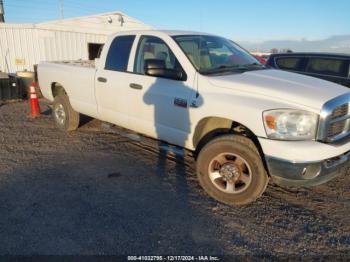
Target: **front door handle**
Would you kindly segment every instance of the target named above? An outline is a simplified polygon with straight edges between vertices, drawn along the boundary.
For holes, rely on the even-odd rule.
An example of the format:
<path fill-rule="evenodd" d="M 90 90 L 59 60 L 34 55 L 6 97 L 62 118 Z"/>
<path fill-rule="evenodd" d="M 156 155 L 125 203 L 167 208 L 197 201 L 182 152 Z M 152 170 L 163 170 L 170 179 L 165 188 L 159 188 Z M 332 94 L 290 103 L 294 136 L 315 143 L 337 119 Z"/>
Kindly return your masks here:
<path fill-rule="evenodd" d="M 96 79 L 100 82 L 105 83 L 107 82 L 107 79 L 103 77 L 99 77 Z"/>
<path fill-rule="evenodd" d="M 137 89 L 137 90 L 141 90 L 143 87 L 143 86 L 138 84 L 132 83 L 128 86 L 130 86 L 130 88 Z"/>

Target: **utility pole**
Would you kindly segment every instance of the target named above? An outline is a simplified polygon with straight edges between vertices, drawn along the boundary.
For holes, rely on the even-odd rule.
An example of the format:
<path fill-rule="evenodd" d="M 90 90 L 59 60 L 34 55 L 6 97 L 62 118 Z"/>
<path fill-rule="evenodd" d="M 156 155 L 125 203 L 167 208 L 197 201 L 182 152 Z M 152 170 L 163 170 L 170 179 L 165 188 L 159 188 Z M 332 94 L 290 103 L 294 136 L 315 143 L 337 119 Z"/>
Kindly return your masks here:
<path fill-rule="evenodd" d="M 64 0 L 59 0 L 60 6 L 60 13 L 61 19 L 64 19 Z"/>
<path fill-rule="evenodd" d="M 3 0 L 0 0 L 0 23 L 4 23 L 5 22 L 4 13 L 4 9 Z"/>

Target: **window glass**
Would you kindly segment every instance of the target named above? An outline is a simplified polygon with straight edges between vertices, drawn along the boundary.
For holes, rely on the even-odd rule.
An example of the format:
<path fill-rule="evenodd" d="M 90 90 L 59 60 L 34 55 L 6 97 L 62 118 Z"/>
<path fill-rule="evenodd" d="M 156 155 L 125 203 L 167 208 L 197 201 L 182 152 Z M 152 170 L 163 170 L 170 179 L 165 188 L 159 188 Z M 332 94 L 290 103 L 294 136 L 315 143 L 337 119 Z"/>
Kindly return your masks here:
<path fill-rule="evenodd" d="M 300 68 L 299 66 L 301 62 L 301 58 L 297 58 L 292 57 L 288 58 L 278 58 L 276 61 L 276 63 L 280 69 L 293 70 L 298 70 Z"/>
<path fill-rule="evenodd" d="M 221 37 L 202 35 L 187 35 L 183 36 L 175 36 L 173 37 L 197 70 L 202 73 L 209 73 L 217 70 L 221 68 L 232 68 L 250 65 L 261 65 L 258 61 L 243 49 L 233 42 Z"/>
<path fill-rule="evenodd" d="M 145 61 L 155 59 L 164 61 L 167 69 L 174 70 L 182 70 L 181 66 L 173 53 L 169 48 L 164 41 L 156 37 L 149 36 L 145 36 L 141 38 L 139 46 L 136 57 L 135 67 L 134 70 L 136 73 L 143 74 L 145 73 Z"/>
<path fill-rule="evenodd" d="M 342 76 L 346 77 L 347 72 L 345 72 L 346 70 L 346 62 L 345 60 L 341 60 L 321 58 L 310 58 L 308 62 L 307 68 L 307 72 L 321 74 L 329 75 Z"/>
<path fill-rule="evenodd" d="M 127 71 L 129 57 L 130 53 L 135 37 L 136 36 L 119 36 L 114 39 L 110 47 L 107 57 L 105 67 L 106 70 L 125 71 Z"/>

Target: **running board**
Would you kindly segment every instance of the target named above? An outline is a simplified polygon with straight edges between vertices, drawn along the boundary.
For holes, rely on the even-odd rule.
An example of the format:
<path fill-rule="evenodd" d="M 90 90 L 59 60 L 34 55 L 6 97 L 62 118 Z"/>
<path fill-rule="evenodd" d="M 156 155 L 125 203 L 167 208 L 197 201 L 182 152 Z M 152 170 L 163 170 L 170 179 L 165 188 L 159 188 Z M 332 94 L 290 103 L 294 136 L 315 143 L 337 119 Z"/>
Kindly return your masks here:
<path fill-rule="evenodd" d="M 113 125 L 106 123 L 102 123 L 101 126 L 101 128 L 107 130 L 112 133 L 129 139 L 137 142 L 141 142 L 142 139 L 141 138 L 139 135 L 132 133 L 128 133 L 124 131 L 119 130 L 115 128 L 113 128 Z"/>
<path fill-rule="evenodd" d="M 149 144 L 151 143 L 153 147 L 157 148 L 158 146 L 159 150 L 161 150 L 173 155 L 184 157 L 185 155 L 185 149 L 172 145 L 170 145 L 165 142 L 158 141 L 151 138 L 146 138 L 139 135 L 135 133 L 131 133 L 114 126 L 114 125 L 105 122 L 101 124 L 101 128 L 109 132 L 129 139 L 136 142 L 145 142 L 145 144 Z"/>

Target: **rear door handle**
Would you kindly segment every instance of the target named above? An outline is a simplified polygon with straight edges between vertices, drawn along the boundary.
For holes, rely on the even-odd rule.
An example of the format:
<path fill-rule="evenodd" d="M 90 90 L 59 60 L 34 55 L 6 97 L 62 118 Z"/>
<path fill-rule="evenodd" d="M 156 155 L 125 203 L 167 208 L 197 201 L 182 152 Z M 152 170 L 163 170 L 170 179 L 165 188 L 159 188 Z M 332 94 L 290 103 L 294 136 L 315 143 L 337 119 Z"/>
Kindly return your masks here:
<path fill-rule="evenodd" d="M 138 84 L 132 83 L 128 86 L 130 86 L 130 88 L 137 89 L 137 90 L 141 90 L 143 87 L 143 86 Z"/>
<path fill-rule="evenodd" d="M 107 79 L 103 77 L 99 77 L 96 79 L 100 82 L 105 83 L 107 82 Z"/>

